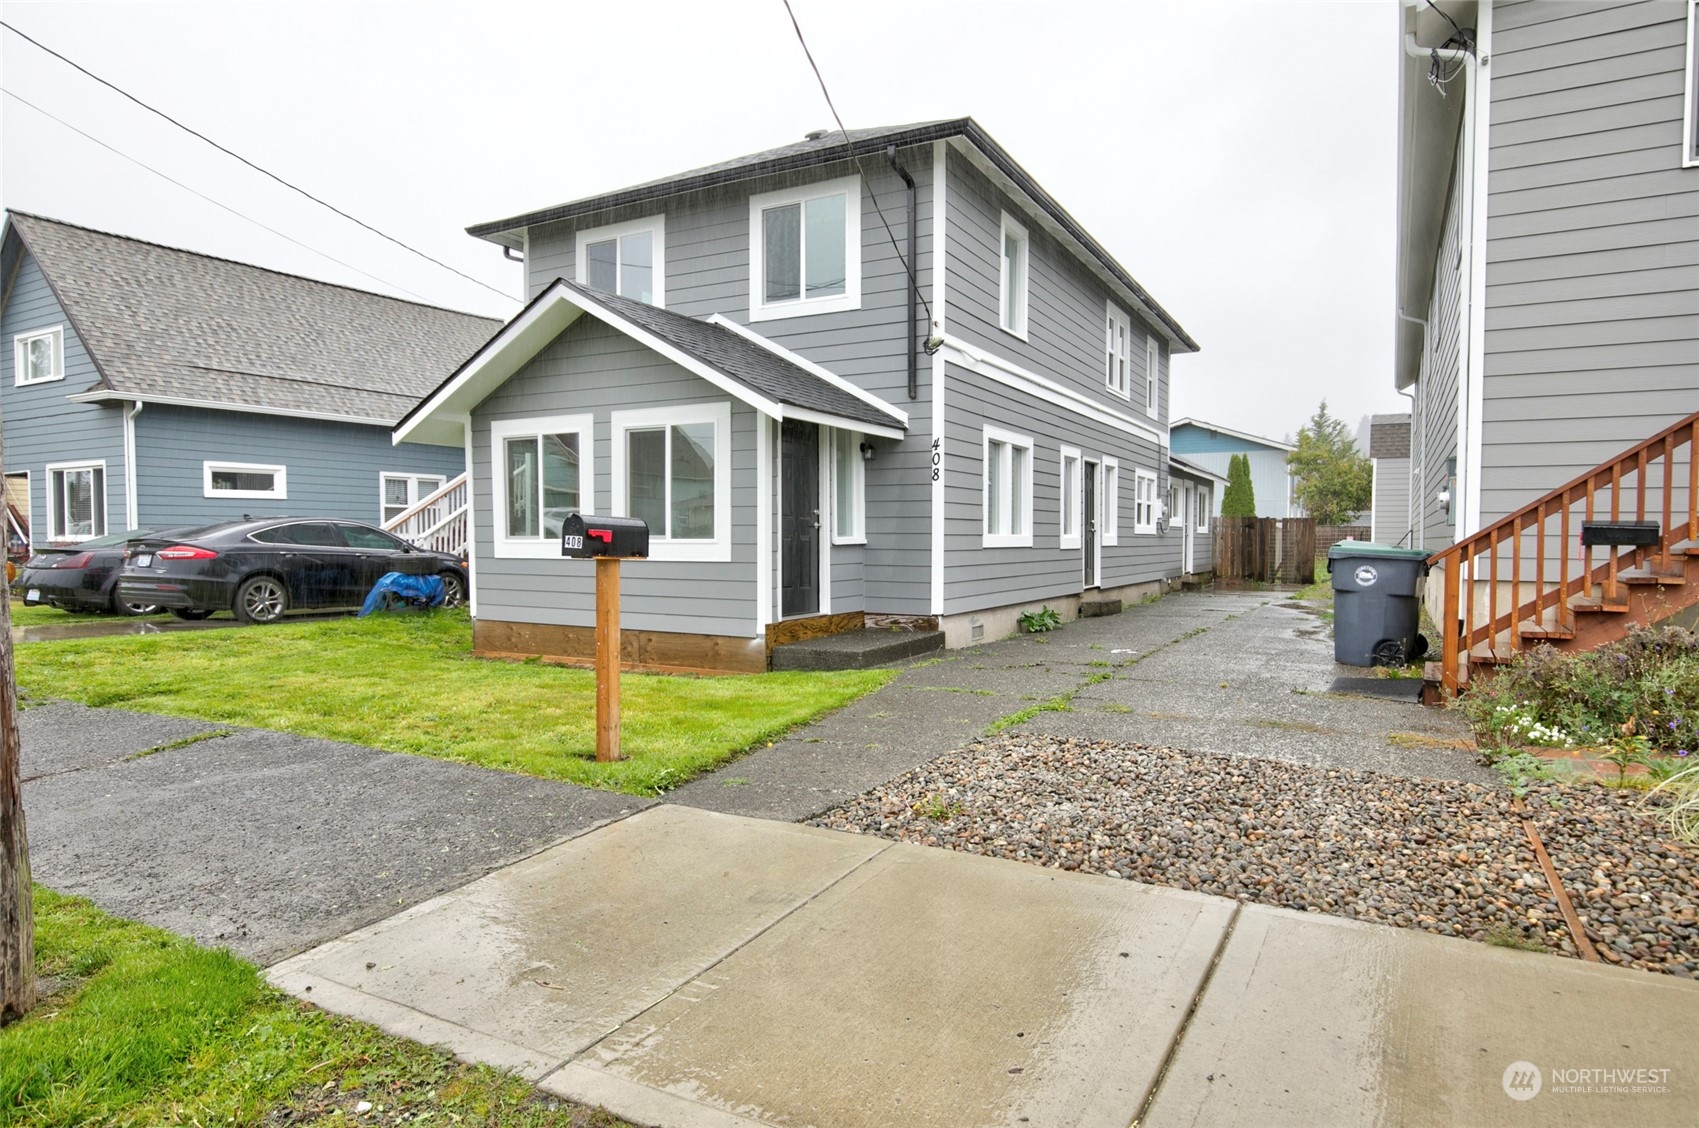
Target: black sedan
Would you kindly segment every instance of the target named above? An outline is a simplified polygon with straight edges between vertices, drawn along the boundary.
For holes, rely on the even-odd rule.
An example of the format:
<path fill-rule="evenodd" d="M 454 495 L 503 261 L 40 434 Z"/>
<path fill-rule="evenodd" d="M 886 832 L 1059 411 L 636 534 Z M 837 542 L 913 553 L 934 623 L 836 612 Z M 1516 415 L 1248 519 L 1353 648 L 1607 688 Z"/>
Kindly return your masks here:
<path fill-rule="evenodd" d="M 416 547 L 374 527 L 354 521 L 306 518 L 269 518 L 234 521 L 134 541 L 118 585 L 122 600 L 158 604 L 184 619 L 202 619 L 217 611 L 230 610 L 238 620 L 253 623 L 274 622 L 290 611 L 357 608 L 384 573 L 440 576 L 445 586 L 445 606 L 463 603 L 467 589 L 467 570 L 456 557 Z"/>
<path fill-rule="evenodd" d="M 134 531 L 95 538 L 67 545 L 49 545 L 36 548 L 24 564 L 12 587 L 26 605 L 49 605 L 71 612 L 110 612 L 125 615 L 148 614 L 160 609 L 150 601 L 126 601 L 119 598 L 116 587 L 124 561 L 126 544 L 132 539 L 157 535 L 147 531 Z"/>

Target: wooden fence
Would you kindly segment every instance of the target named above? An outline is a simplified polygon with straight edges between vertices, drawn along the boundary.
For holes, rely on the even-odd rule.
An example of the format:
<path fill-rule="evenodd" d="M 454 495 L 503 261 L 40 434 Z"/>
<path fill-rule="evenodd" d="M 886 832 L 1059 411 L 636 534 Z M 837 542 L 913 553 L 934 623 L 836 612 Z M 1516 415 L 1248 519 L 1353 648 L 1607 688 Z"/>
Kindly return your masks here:
<path fill-rule="evenodd" d="M 1216 521 L 1214 552 L 1215 577 L 1217 581 L 1245 581 L 1305 585 L 1315 582 L 1316 528 L 1313 518 L 1222 518 Z"/>
<path fill-rule="evenodd" d="M 1373 529 L 1368 525 L 1319 525 L 1316 530 L 1316 551 L 1319 557 L 1325 558 L 1330 548 L 1335 544 L 1348 539 L 1363 541 L 1370 541 Z"/>

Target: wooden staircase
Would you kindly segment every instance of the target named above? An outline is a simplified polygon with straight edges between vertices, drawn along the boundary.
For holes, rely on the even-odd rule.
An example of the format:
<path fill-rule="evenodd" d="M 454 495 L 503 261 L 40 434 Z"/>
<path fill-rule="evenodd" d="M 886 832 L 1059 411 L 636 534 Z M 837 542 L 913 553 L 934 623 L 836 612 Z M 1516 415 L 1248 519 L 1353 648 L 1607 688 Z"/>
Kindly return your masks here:
<path fill-rule="evenodd" d="M 467 551 L 469 499 L 468 476 L 463 473 L 382 525 L 384 529 L 420 547 L 464 557 Z"/>
<path fill-rule="evenodd" d="M 1627 451 L 1429 558 L 1430 566 L 1443 570 L 1442 645 L 1437 681 L 1448 695 L 1465 690 L 1476 668 L 1506 663 L 1528 646 L 1541 641 L 1562 649 L 1589 649 L 1625 636 L 1631 627 L 1655 623 L 1699 602 L 1699 459 L 1695 456 L 1699 411 Z M 1581 527 L 1596 522 L 1644 521 L 1657 520 L 1657 543 L 1644 546 L 1581 546 Z"/>

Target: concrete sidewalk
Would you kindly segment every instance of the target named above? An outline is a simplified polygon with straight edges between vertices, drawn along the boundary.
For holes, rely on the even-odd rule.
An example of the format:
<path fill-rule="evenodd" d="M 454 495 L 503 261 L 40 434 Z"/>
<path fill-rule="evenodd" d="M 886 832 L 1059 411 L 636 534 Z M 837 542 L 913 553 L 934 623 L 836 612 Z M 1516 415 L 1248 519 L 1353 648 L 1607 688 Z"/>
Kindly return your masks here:
<path fill-rule="evenodd" d="M 520 1073 L 548 1091 L 654 1125 L 1105 1125 L 1591 1124 L 1690 1125 L 1699 1095 L 1699 983 L 1107 879 L 670 805 L 647 809 L 273 967 L 275 984 L 325 1007 Z M 1571 1092 L 1562 1070 L 1652 1070 L 1621 1081 L 1591 1073 Z M 1506 1081 L 1531 1068 L 1546 1090 L 1526 1101 Z"/>

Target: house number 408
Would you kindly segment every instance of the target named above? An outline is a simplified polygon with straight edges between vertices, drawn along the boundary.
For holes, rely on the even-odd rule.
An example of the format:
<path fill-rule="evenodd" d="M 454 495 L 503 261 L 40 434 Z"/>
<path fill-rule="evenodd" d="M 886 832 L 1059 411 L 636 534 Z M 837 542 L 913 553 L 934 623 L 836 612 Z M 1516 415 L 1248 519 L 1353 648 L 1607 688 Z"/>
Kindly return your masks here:
<path fill-rule="evenodd" d="M 941 473 L 941 462 L 942 458 L 941 449 L 941 438 L 935 438 L 932 443 L 931 458 L 931 479 L 935 481 L 939 480 Z"/>

